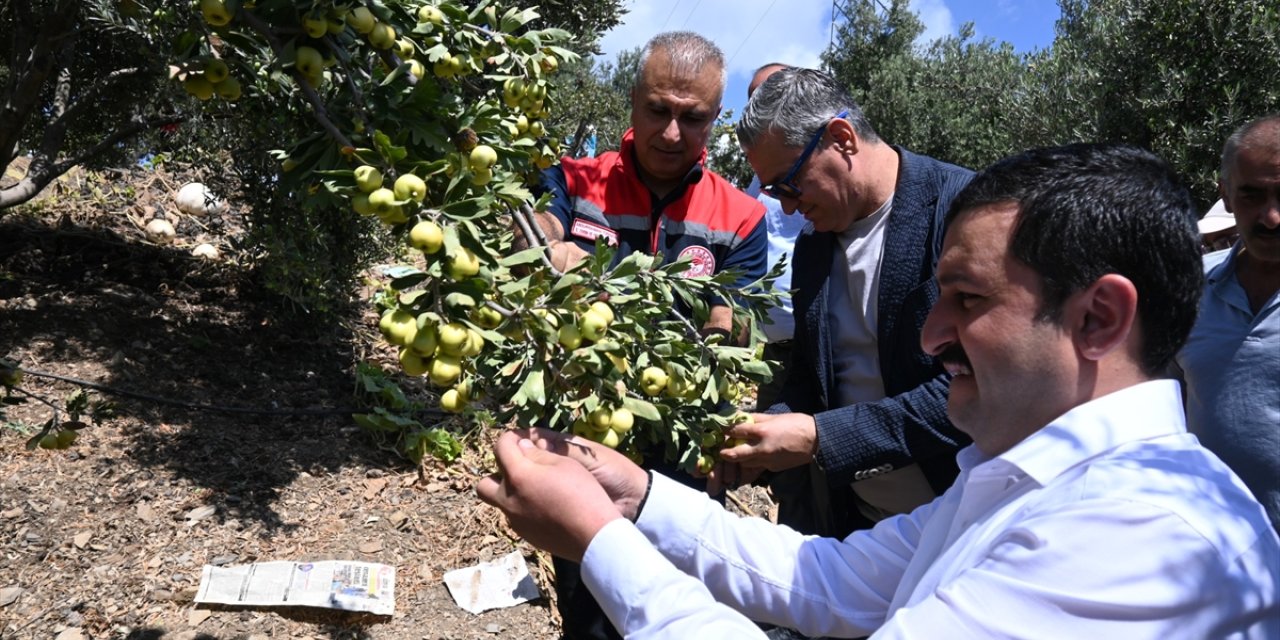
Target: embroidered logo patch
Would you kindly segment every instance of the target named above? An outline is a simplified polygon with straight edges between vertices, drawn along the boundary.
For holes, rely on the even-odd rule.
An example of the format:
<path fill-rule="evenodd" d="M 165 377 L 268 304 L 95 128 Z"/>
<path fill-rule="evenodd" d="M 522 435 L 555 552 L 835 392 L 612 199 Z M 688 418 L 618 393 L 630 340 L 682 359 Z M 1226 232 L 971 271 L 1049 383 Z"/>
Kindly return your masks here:
<path fill-rule="evenodd" d="M 617 246 L 617 232 L 605 226 L 601 225 L 579 218 L 573 221 L 570 230 L 570 234 L 574 237 L 581 238 L 594 243 L 597 238 L 604 237 L 610 246 Z"/>
<path fill-rule="evenodd" d="M 676 260 L 691 259 L 691 266 L 681 275 L 685 277 L 712 276 L 716 266 L 714 256 L 708 248 L 698 245 L 693 245 L 682 250 Z"/>

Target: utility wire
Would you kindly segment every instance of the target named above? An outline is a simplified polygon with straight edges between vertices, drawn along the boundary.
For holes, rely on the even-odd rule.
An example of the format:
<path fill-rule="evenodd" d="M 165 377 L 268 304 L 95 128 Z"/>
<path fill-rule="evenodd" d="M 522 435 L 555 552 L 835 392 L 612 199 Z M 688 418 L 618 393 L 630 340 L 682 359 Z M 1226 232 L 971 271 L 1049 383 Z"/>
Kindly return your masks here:
<path fill-rule="evenodd" d="M 771 9 L 776 4 L 777 0 L 773 0 L 760 17 L 760 18 L 730 57 L 728 62 L 725 66 L 728 68 L 738 53 L 767 16 Z"/>
<path fill-rule="evenodd" d="M 672 16 L 675 12 L 678 7 L 681 3 L 681 0 L 677 0 L 672 9 L 669 13 L 667 17 L 664 21 L 663 25 L 660 31 L 664 31 Z"/>
<path fill-rule="evenodd" d="M 369 408 L 349 407 L 326 408 L 274 409 L 212 405 L 172 399 L 116 388 L 84 380 L 52 373 L 24 368 L 25 374 L 66 382 L 105 393 L 159 404 L 203 411 L 243 415 L 306 416 L 347 415 L 369 412 Z M 425 409 L 422 413 L 443 414 L 440 410 Z"/>
<path fill-rule="evenodd" d="M 702 0 L 698 0 L 698 2 L 694 6 L 687 16 L 681 27 L 682 29 L 687 26 L 690 19 L 702 2 Z"/>

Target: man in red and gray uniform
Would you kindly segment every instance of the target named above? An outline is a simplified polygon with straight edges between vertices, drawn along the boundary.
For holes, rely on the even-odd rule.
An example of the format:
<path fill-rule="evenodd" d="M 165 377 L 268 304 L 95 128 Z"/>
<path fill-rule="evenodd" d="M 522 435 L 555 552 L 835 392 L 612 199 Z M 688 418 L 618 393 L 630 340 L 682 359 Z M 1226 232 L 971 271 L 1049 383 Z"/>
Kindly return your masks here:
<path fill-rule="evenodd" d="M 642 50 L 632 95 L 631 128 L 624 136 L 619 151 L 605 153 L 595 158 L 568 159 L 544 172 L 543 187 L 554 195 L 546 213 L 538 214 L 538 223 L 548 237 L 553 265 L 564 270 L 593 252 L 597 237 L 603 237 L 617 248 L 616 261 L 635 251 L 662 256 L 664 263 L 687 258 L 692 262 L 686 276 L 710 275 L 733 267 L 741 270 L 740 287 L 759 280 L 767 271 L 767 241 L 763 206 L 705 167 L 706 144 L 720 110 L 724 86 L 724 59 L 720 49 L 703 37 L 690 32 L 669 32 L 654 37 Z M 576 564 L 555 557 L 556 585 L 565 638 L 574 639 L 620 638 L 580 580 Z M 711 315 L 703 330 L 727 333 L 733 330 L 730 308 L 711 299 Z"/>
<path fill-rule="evenodd" d="M 593 158 L 563 159 L 561 165 L 544 171 L 543 187 L 555 195 L 539 222 L 550 240 L 554 265 L 564 269 L 591 253 L 599 236 L 618 248 L 617 261 L 635 251 L 662 256 L 666 263 L 685 258 L 692 260 L 687 276 L 711 275 L 729 268 L 739 268 L 743 286 L 762 278 L 767 269 L 767 241 L 763 206 L 705 167 L 706 144 L 719 111 L 724 85 L 724 57 L 714 44 L 692 32 L 670 32 L 654 37 L 642 52 L 632 96 L 631 129 L 624 135 L 620 150 Z M 732 330 L 729 308 L 713 302 L 711 317 L 704 329 Z"/>

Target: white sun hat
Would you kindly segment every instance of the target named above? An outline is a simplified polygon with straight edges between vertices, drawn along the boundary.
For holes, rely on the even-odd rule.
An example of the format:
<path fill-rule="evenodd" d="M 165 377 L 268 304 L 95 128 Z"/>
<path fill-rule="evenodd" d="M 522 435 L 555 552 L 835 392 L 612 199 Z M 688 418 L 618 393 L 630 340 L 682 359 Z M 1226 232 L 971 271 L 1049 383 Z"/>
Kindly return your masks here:
<path fill-rule="evenodd" d="M 1235 226 L 1236 222 L 1234 215 L 1226 210 L 1223 202 L 1220 198 L 1211 208 L 1198 222 L 1198 227 L 1199 231 L 1202 235 L 1214 233 Z"/>

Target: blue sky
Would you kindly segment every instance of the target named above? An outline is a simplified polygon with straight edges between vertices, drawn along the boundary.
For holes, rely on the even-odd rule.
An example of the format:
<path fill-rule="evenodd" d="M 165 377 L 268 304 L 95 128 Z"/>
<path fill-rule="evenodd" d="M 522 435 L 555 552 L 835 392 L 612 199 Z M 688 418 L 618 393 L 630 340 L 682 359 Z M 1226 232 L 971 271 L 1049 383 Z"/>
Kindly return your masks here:
<path fill-rule="evenodd" d="M 805 66 L 816 66 L 830 38 L 832 4 L 830 0 L 629 0 L 622 24 L 606 34 L 601 43 L 604 59 L 612 60 L 617 52 L 643 45 L 652 36 L 662 31 L 684 29 L 698 32 L 717 43 L 727 58 L 729 75 L 724 105 L 739 115 L 746 100 L 745 92 L 750 73 L 763 63 L 779 61 Z M 989 37 L 1012 43 L 1019 52 L 1045 48 L 1053 42 L 1054 24 L 1060 14 L 1056 0 L 912 0 L 911 4 L 927 28 L 921 39 L 929 40 L 956 32 L 964 22 L 973 22 L 978 38 Z"/>

